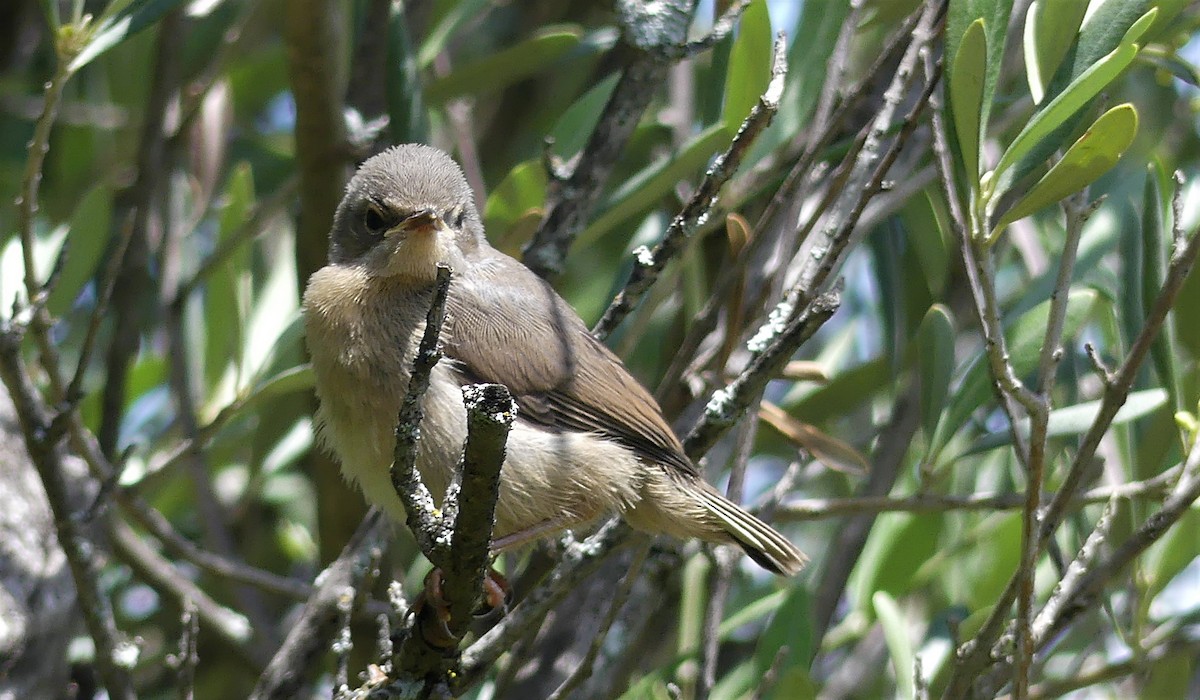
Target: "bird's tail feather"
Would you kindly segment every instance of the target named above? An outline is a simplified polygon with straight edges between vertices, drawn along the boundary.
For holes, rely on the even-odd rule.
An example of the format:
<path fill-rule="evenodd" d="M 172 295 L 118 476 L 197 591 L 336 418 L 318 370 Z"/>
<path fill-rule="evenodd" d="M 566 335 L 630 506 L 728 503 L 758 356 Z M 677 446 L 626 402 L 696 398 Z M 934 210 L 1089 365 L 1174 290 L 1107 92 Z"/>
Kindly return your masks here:
<path fill-rule="evenodd" d="M 721 527 L 746 553 L 755 562 L 774 573 L 787 576 L 798 573 L 807 561 L 807 557 L 783 535 L 744 509 L 721 495 L 711 488 L 695 489 L 701 505 L 719 521 Z"/>

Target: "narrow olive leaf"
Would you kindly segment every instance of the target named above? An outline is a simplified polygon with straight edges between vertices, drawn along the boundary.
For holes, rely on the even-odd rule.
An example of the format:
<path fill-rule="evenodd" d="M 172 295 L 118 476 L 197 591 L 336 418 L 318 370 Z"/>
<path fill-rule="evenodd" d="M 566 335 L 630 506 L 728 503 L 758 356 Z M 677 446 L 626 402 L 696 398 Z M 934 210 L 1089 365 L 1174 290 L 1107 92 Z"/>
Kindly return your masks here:
<path fill-rule="evenodd" d="M 929 463 L 936 463 L 939 455 L 954 434 L 969 422 L 971 414 L 992 397 L 990 370 L 982 353 L 964 371 L 962 380 L 950 399 L 939 421 L 929 448 Z M 1006 330 L 1010 359 L 1017 375 L 1022 377 L 1033 371 L 1037 366 L 1048 317 L 1050 304 L 1047 300 L 1017 318 Z M 1065 343 L 1075 337 L 1094 311 L 1099 294 L 1092 289 L 1072 289 L 1068 297 L 1063 337 Z"/>
<path fill-rule="evenodd" d="M 1050 438 L 1081 435 L 1089 429 L 1099 414 L 1102 401 L 1090 401 L 1052 411 L 1049 417 L 1047 433 Z M 1169 396 L 1167 390 L 1156 388 L 1131 393 L 1112 421 L 1112 425 L 1122 425 L 1146 416 L 1167 404 Z M 1012 432 L 1006 429 L 983 436 L 962 453 L 955 456 L 957 459 L 1011 444 Z M 1017 429 L 1020 434 L 1028 436 L 1030 428 L 1029 420 L 1025 419 L 1018 424 Z"/>
<path fill-rule="evenodd" d="M 1195 560 L 1197 535 L 1200 530 L 1200 509 L 1191 507 L 1177 526 L 1170 528 L 1159 541 L 1148 550 L 1142 570 L 1148 580 L 1146 594 L 1150 600 L 1160 592 L 1166 585 Z"/>
<path fill-rule="evenodd" d="M 1077 35 L 1090 0 L 1033 0 L 1026 15 L 1024 38 L 1024 53 L 1027 80 L 1035 103 L 1040 104 L 1045 96 L 1047 87 Z"/>
<path fill-rule="evenodd" d="M 315 381 L 311 365 L 305 364 L 286 369 L 266 379 L 252 389 L 250 393 L 246 396 L 244 406 L 250 406 L 267 399 L 308 390 L 314 386 Z"/>
<path fill-rule="evenodd" d="M 1124 103 L 1105 112 L 1091 126 L 1066 152 L 1062 158 L 1019 200 L 1001 217 L 996 226 L 997 233 L 1009 224 L 1057 202 L 1089 185 L 1113 167 L 1133 141 L 1138 129 L 1138 114 L 1132 103 Z"/>
<path fill-rule="evenodd" d="M 1156 158 L 1148 165 L 1141 212 L 1139 238 L 1142 247 L 1141 294 L 1142 307 L 1139 311 L 1143 318 L 1151 313 L 1152 306 L 1161 288 L 1167 265 L 1167 244 L 1172 238 L 1171 228 L 1164 219 L 1169 203 L 1163 195 L 1163 184 L 1170 181 L 1160 159 Z M 1186 353 L 1176 352 L 1177 338 L 1176 328 L 1181 319 L 1174 314 L 1164 325 L 1151 347 L 1151 358 L 1160 383 L 1168 389 L 1172 396 L 1171 404 L 1177 409 L 1184 409 L 1183 392 L 1179 380 L 1187 370 L 1179 364 Z"/>
<path fill-rule="evenodd" d="M 920 387 L 920 403 L 923 428 L 926 436 L 932 436 L 945 406 L 955 365 L 954 350 L 955 331 L 949 309 L 939 303 L 929 309 L 918 328 L 916 342 Z"/>
<path fill-rule="evenodd" d="M 103 53 L 135 34 L 156 22 L 173 9 L 183 4 L 185 0 L 135 0 L 126 5 L 118 12 L 104 18 L 96 28 L 87 44 L 72 60 L 69 65 L 69 70 L 73 73 Z"/>
<path fill-rule="evenodd" d="M 946 60 L 957 55 L 960 45 L 971 24 L 982 18 L 986 37 L 986 54 L 981 93 L 979 124 L 986 129 L 994 96 L 1004 59 L 1004 48 L 1007 42 L 1007 32 L 1012 12 L 1013 0 L 956 0 L 948 4 L 945 34 Z M 947 65 L 947 86 L 954 80 L 954 64 L 950 61 Z M 948 118 L 949 128 L 954 128 L 954 118 Z M 957 140 L 951 139 L 952 150 L 957 148 Z M 950 106 L 948 100 L 948 107 L 952 112 L 958 108 Z"/>
<path fill-rule="evenodd" d="M 1093 0 L 1073 46 L 1066 54 L 1046 89 L 1042 108 L 1056 100 L 1099 62 L 1120 47 L 1135 44 L 1142 45 L 1141 37 L 1147 32 L 1145 16 L 1150 4 L 1149 0 Z M 1086 125 L 1083 120 L 1092 118 L 1080 108 L 1064 118 L 1059 125 L 1037 139 L 1020 158 L 1004 169 L 984 176 L 990 183 L 991 198 L 990 205 L 994 207 L 1015 181 L 1024 179 L 1035 170 L 1042 171 L 1054 152 L 1064 149 Z"/>
<path fill-rule="evenodd" d="M 494 92 L 535 74 L 553 69 L 564 55 L 579 45 L 583 30 L 575 24 L 543 28 L 527 39 L 507 48 L 461 65 L 445 76 L 431 82 L 425 93 L 429 101 L 439 103 L 464 95 L 477 95 Z"/>
<path fill-rule="evenodd" d="M 950 73 L 950 96 L 956 136 L 968 179 L 974 188 L 978 188 L 980 171 L 981 112 L 986 68 L 987 46 L 984 20 L 980 18 L 971 23 L 964 34 L 953 62 L 953 69 Z"/>
<path fill-rule="evenodd" d="M 1005 151 L 994 171 L 993 178 L 997 179 L 1046 137 L 1081 109 L 1111 83 L 1132 63 L 1139 49 L 1138 45 L 1130 43 L 1121 45 L 1089 68 L 1043 108 L 1038 111 Z M 993 194 L 993 201 L 997 201 L 1000 191 Z"/>
<path fill-rule="evenodd" d="M 563 112 L 550 132 L 553 139 L 551 150 L 553 154 L 565 160 L 572 158 L 583 149 L 614 89 L 621 74 L 615 73 L 592 87 Z"/>
<path fill-rule="evenodd" d="M 813 603 L 809 587 L 804 586 L 791 586 L 786 598 L 769 623 L 759 636 L 754 654 L 754 658 L 760 673 L 766 673 L 771 667 L 780 648 L 788 647 L 785 667 L 798 665 L 808 668 L 815 653 L 813 634 Z"/>
<path fill-rule="evenodd" d="M 1122 37 L 1121 44 L 1127 45 L 1136 43 L 1145 35 L 1154 24 L 1159 14 L 1159 7 L 1153 7 L 1134 22 Z"/>
<path fill-rule="evenodd" d="M 872 596 L 872 604 L 876 615 L 881 624 L 896 678 L 896 697 L 915 697 L 913 673 L 915 654 L 913 643 L 909 633 L 909 625 L 894 598 L 883 591 L 877 591 Z"/>
<path fill-rule="evenodd" d="M 745 217 L 735 212 L 730 212 L 725 219 L 725 229 L 731 257 L 736 257 L 748 244 L 752 237 L 751 227 Z"/>
<path fill-rule="evenodd" d="M 746 9 L 739 20 L 738 33 L 731 50 L 725 84 L 725 97 L 722 113 L 722 121 L 732 134 L 736 132 L 771 80 L 771 69 L 773 38 L 766 0 L 754 0 Z"/>
<path fill-rule="evenodd" d="M 868 459 L 850 445 L 824 432 L 812 425 L 798 420 L 776 405 L 768 401 L 763 401 L 760 406 L 759 417 L 794 444 L 805 450 L 829 469 L 861 477 L 865 475 L 869 468 Z"/>
<path fill-rule="evenodd" d="M 1140 54 L 1139 59 L 1144 62 L 1149 64 L 1158 70 L 1163 71 L 1189 85 L 1196 88 L 1200 88 L 1200 72 L 1189 62 L 1176 53 L 1172 53 L 1168 55 L 1161 55 L 1147 51 Z"/>

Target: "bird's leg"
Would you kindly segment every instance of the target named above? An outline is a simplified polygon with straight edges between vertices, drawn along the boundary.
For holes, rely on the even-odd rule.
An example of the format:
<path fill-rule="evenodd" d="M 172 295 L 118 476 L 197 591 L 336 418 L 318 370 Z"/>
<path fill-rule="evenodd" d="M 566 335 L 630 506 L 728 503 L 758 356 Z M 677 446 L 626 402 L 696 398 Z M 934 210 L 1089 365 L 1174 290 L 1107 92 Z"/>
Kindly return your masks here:
<path fill-rule="evenodd" d="M 491 552 L 493 556 L 519 547 L 564 529 L 575 523 L 578 519 L 563 515 L 545 520 L 525 529 L 514 532 L 493 540 L 491 544 Z"/>

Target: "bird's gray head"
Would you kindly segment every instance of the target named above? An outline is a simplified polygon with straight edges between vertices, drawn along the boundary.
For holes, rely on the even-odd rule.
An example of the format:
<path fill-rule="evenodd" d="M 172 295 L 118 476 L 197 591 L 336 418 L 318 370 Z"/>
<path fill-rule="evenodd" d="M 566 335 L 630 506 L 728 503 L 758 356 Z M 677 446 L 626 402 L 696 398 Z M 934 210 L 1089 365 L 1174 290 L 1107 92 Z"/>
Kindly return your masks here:
<path fill-rule="evenodd" d="M 406 144 L 391 148 L 365 161 L 348 184 L 345 194 L 336 212 L 331 234 L 329 258 L 332 263 L 360 265 L 373 274 L 403 278 L 413 282 L 433 281 L 438 263 L 454 265 L 464 255 L 473 252 L 483 240 L 482 224 L 474 204 L 472 192 L 458 164 L 441 150 L 421 144 Z"/>

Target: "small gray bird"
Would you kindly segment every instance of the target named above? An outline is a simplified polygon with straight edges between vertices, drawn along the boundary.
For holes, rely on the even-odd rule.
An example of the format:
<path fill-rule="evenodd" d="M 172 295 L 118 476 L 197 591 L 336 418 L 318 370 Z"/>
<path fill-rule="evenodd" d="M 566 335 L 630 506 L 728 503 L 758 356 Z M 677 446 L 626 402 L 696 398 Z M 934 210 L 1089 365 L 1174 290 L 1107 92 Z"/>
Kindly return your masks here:
<path fill-rule="evenodd" d="M 364 162 L 350 182 L 334 217 L 328 265 L 311 276 L 304 297 L 304 317 L 320 405 L 316 420 L 321 440 L 340 458 L 343 474 L 392 517 L 403 520 L 405 511 L 390 482 L 395 425 L 431 301 L 437 264 L 447 264 L 453 272 L 441 337 L 444 357 L 432 370 L 415 464 L 434 497 L 440 499 L 452 478 L 467 434 L 461 386 L 482 382 L 505 384 L 519 406 L 502 471 L 494 534 L 496 547 L 514 546 L 617 511 L 637 530 L 739 545 L 756 562 L 775 573 L 789 575 L 800 571 L 806 558 L 788 539 L 711 488 L 690 460 L 653 399 L 609 349 L 593 337 L 576 313 L 542 278 L 487 243 L 471 191 L 458 165 L 442 151 L 425 145 L 399 145 Z"/>

